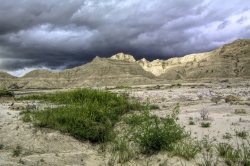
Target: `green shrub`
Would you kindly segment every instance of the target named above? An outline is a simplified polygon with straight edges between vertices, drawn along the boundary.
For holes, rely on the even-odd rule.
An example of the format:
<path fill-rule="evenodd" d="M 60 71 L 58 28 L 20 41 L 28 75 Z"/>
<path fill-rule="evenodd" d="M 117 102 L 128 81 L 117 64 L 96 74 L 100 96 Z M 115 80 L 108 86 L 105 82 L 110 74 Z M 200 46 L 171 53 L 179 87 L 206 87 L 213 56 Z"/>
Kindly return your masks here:
<path fill-rule="evenodd" d="M 21 154 L 22 150 L 22 147 L 19 145 L 17 145 L 15 149 L 13 151 L 13 156 L 12 154 L 13 157 L 17 157 Z"/>
<path fill-rule="evenodd" d="M 229 141 L 232 137 L 232 135 L 230 133 L 226 132 L 224 136 L 223 134 L 223 139 L 228 139 Z"/>
<path fill-rule="evenodd" d="M 149 111 L 145 111 L 143 114 L 145 117 L 145 122 L 143 123 L 139 126 L 134 134 L 134 140 L 140 145 L 141 149 L 142 152 L 148 154 L 153 153 L 157 151 L 163 150 L 167 150 L 170 148 L 170 144 L 171 144 L 187 136 L 185 132 L 184 127 L 182 127 L 176 123 L 176 119 L 177 115 L 179 112 L 179 105 L 177 105 L 172 114 L 167 116 L 163 119 L 158 118 L 160 117 L 154 116 L 149 115 Z"/>
<path fill-rule="evenodd" d="M 219 156 L 224 157 L 226 156 L 229 151 L 233 150 L 233 148 L 230 144 L 226 143 L 219 143 L 216 147 L 216 148 L 218 152 Z"/>
<path fill-rule="evenodd" d="M 228 95 L 228 97 L 227 95 L 225 99 L 226 103 L 227 103 L 235 101 L 240 101 L 240 98 L 237 97 L 232 95 Z"/>
<path fill-rule="evenodd" d="M 0 143 L 0 149 L 1 151 L 4 147 L 4 144 Z"/>
<path fill-rule="evenodd" d="M 149 106 L 151 110 L 152 109 L 160 109 L 160 108 L 157 104 L 153 104 Z"/>
<path fill-rule="evenodd" d="M 244 130 L 240 131 L 234 131 L 236 132 L 236 136 L 237 136 L 243 139 L 246 139 L 248 135 L 248 132 Z"/>
<path fill-rule="evenodd" d="M 5 89 L 0 89 L 0 97 L 3 96 L 14 97 L 14 93 L 12 91 Z"/>
<path fill-rule="evenodd" d="M 210 127 L 211 123 L 209 122 L 202 122 L 201 125 L 202 128 L 206 128 Z"/>
<path fill-rule="evenodd" d="M 195 122 L 193 121 L 189 121 L 189 125 L 195 125 Z"/>

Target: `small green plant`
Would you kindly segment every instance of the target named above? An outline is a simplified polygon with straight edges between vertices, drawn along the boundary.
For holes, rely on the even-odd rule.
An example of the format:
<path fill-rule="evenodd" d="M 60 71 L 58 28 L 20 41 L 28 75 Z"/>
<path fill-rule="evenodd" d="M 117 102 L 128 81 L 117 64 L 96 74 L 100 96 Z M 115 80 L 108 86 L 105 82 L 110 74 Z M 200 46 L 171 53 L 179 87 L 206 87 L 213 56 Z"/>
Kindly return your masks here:
<path fill-rule="evenodd" d="M 19 145 L 17 145 L 15 149 L 13 151 L 13 156 L 12 154 L 13 157 L 17 157 L 21 154 L 22 150 L 22 147 Z"/>
<path fill-rule="evenodd" d="M 204 128 L 209 128 L 211 125 L 211 123 L 209 122 L 201 122 L 201 127 Z"/>
<path fill-rule="evenodd" d="M 0 143 L 0 149 L 1 151 L 4 147 L 4 144 Z"/>
<path fill-rule="evenodd" d="M 179 87 L 183 85 L 179 83 L 176 84 L 172 84 L 171 87 L 175 87 L 175 86 Z"/>
<path fill-rule="evenodd" d="M 195 125 L 195 122 L 193 121 L 189 121 L 189 125 Z"/>
<path fill-rule="evenodd" d="M 215 166 L 217 165 L 219 160 L 218 161 L 218 157 L 213 154 L 213 152 L 209 151 L 208 153 L 207 151 L 202 153 L 203 157 L 202 160 L 203 158 L 203 162 L 198 164 L 198 166 Z"/>
<path fill-rule="evenodd" d="M 131 89 L 131 86 L 124 86 L 120 85 L 122 86 L 116 86 L 115 89 Z"/>
<path fill-rule="evenodd" d="M 21 118 L 23 122 L 31 122 L 32 121 L 31 116 L 29 113 L 25 113 L 22 118 Z"/>
<path fill-rule="evenodd" d="M 134 138 L 135 142 L 139 144 L 143 153 L 149 154 L 162 150 L 168 150 L 171 144 L 180 140 L 189 135 L 185 131 L 184 127 L 182 127 L 176 123 L 176 118 L 179 112 L 179 105 L 177 105 L 173 111 L 172 115 L 167 115 L 165 118 L 161 119 L 155 115 L 151 115 L 150 116 L 149 111 L 144 111 L 143 115 L 145 116 L 145 122 L 138 126 L 138 127 L 134 134 Z"/>
<path fill-rule="evenodd" d="M 1 96 L 14 97 L 14 93 L 12 91 L 5 89 L 0 89 L 0 98 Z"/>
<path fill-rule="evenodd" d="M 194 141 L 190 139 L 187 140 L 178 142 L 179 143 L 175 143 L 171 144 L 170 149 L 171 149 L 171 153 L 174 155 L 180 156 L 188 160 L 195 157 L 195 155 L 199 153 L 201 151 L 201 147 L 199 143 L 196 141 Z"/>
<path fill-rule="evenodd" d="M 124 138 L 118 138 L 114 140 L 112 147 L 112 152 L 116 154 L 117 156 L 117 162 L 120 163 L 125 163 L 132 159 L 134 156 L 135 155 L 133 150 L 130 145 L 128 141 L 123 137 Z"/>
<path fill-rule="evenodd" d="M 223 139 L 228 139 L 229 141 L 232 137 L 233 136 L 229 133 L 227 132 L 223 135 Z"/>
<path fill-rule="evenodd" d="M 155 104 L 151 104 L 153 105 L 150 105 L 150 109 L 160 109 L 159 105 Z"/>
<path fill-rule="evenodd" d="M 240 131 L 234 131 L 236 132 L 236 136 L 237 136 L 243 139 L 246 139 L 248 135 L 248 132 L 244 130 Z"/>
<path fill-rule="evenodd" d="M 219 143 L 216 147 L 216 148 L 218 152 L 219 156 L 224 157 L 226 156 L 228 152 L 233 150 L 233 148 L 230 144 L 226 143 Z"/>

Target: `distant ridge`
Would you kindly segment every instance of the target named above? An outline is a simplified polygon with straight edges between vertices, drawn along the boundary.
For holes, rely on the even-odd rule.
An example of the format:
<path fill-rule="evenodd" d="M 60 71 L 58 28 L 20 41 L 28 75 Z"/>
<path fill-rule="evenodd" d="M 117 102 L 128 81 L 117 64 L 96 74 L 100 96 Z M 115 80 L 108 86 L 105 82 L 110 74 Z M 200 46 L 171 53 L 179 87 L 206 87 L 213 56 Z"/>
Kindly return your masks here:
<path fill-rule="evenodd" d="M 215 80 L 219 79 L 232 78 L 250 79 L 250 39 L 240 39 L 231 43 L 223 45 L 223 46 L 210 52 L 186 55 L 186 56 L 178 58 L 171 58 L 167 60 L 160 60 L 158 59 L 151 62 L 148 61 L 144 58 L 140 60 L 136 61 L 132 55 L 119 53 L 108 58 L 95 57 L 93 61 L 81 66 L 70 69 L 68 69 L 58 72 L 53 72 L 49 70 L 35 70 L 30 72 L 19 78 L 12 76 L 5 72 L 0 72 L 0 87 L 13 88 L 65 88 L 89 86 L 104 86 L 127 85 L 157 84 L 162 83 L 167 83 L 174 80 L 179 81 L 210 80 Z"/>

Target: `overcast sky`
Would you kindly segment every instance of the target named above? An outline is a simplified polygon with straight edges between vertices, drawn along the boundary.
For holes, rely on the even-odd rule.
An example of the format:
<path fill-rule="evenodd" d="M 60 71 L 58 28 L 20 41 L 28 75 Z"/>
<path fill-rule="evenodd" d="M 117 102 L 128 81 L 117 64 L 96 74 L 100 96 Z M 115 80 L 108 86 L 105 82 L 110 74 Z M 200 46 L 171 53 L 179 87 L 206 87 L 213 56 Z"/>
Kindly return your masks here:
<path fill-rule="evenodd" d="M 250 0 L 230 0 L 226 1 L 222 0 L 43 0 L 0 0 L 0 70 L 8 72 L 15 75 L 20 76 L 29 71 L 38 68 L 45 68 L 55 70 L 60 70 L 66 68 L 70 68 L 84 64 L 91 61 L 96 56 L 105 57 L 109 57 L 117 53 L 122 52 L 133 55 L 137 61 L 143 57 L 149 60 L 157 59 L 167 59 L 171 57 L 177 57 L 192 53 L 209 51 L 240 38 L 250 38 Z"/>

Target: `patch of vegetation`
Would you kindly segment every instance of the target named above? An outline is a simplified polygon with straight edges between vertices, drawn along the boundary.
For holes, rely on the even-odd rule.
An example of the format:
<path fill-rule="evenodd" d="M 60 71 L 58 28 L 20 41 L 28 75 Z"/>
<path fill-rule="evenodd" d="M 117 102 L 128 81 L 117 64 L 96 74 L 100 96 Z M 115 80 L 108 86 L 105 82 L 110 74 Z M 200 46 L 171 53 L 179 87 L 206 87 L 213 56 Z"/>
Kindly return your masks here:
<path fill-rule="evenodd" d="M 248 132 L 244 130 L 240 131 L 235 131 L 236 135 L 237 136 L 243 139 L 246 139 L 248 135 Z"/>
<path fill-rule="evenodd" d="M 86 89 L 77 89 L 73 91 L 63 92 L 58 92 L 54 94 L 50 94 L 25 96 L 17 99 L 19 100 L 28 99 L 36 100 L 40 99 L 49 102 L 60 104 L 58 107 L 52 108 L 46 108 L 45 110 L 27 113 L 31 116 L 24 115 L 24 120 L 28 121 L 32 119 L 36 126 L 42 127 L 46 127 L 56 129 L 66 133 L 69 133 L 76 138 L 80 140 L 89 140 L 92 142 L 105 142 L 114 139 L 115 135 L 113 130 L 116 123 L 120 121 L 122 116 L 127 113 L 131 110 L 143 110 L 147 107 L 142 105 L 136 100 L 130 101 L 127 96 L 110 92 L 109 91 L 93 90 L 85 88 Z"/>
<path fill-rule="evenodd" d="M 4 96 L 5 97 L 14 97 L 14 92 L 11 91 L 6 89 L 0 89 L 0 97 Z"/>
<path fill-rule="evenodd" d="M 233 136 L 229 133 L 227 132 L 223 135 L 223 139 L 228 139 L 229 141 L 232 137 Z"/>
<path fill-rule="evenodd" d="M 195 122 L 193 121 L 189 121 L 189 125 L 195 125 Z"/>
<path fill-rule="evenodd" d="M 19 145 L 18 144 L 14 150 L 13 151 L 12 157 L 13 155 L 13 157 L 17 157 L 21 154 L 22 150 L 22 147 Z"/>
<path fill-rule="evenodd" d="M 160 109 L 159 105 L 155 104 L 151 104 L 153 105 L 150 105 L 150 109 Z"/>
<path fill-rule="evenodd" d="M 131 86 L 127 86 L 119 85 L 121 86 L 116 86 L 115 89 L 131 89 Z"/>
<path fill-rule="evenodd" d="M 219 156 L 224 157 L 226 156 L 228 152 L 233 150 L 233 148 L 230 144 L 226 143 L 219 143 L 216 147 L 216 148 L 218 152 Z"/>
<path fill-rule="evenodd" d="M 171 87 L 176 87 L 174 86 L 180 87 L 183 85 L 179 83 L 176 84 L 172 84 Z"/>
<path fill-rule="evenodd" d="M 184 140 L 177 143 L 171 144 L 170 149 L 171 149 L 171 153 L 174 155 L 180 156 L 188 160 L 195 157 L 195 155 L 199 153 L 200 151 L 201 153 L 201 148 L 202 148 L 199 143 L 198 141 L 193 141 L 195 140 L 187 139 L 189 140 Z"/>
<path fill-rule="evenodd" d="M 0 149 L 1 151 L 4 147 L 4 144 L 0 143 Z"/>
<path fill-rule="evenodd" d="M 226 103 L 229 103 L 234 101 L 238 101 L 242 100 L 238 97 L 232 95 L 228 95 L 228 97 L 227 95 L 225 99 Z"/>
<path fill-rule="evenodd" d="M 211 124 L 210 122 L 202 122 L 201 125 L 202 128 L 209 128 Z"/>
<path fill-rule="evenodd" d="M 133 137 L 136 143 L 138 143 L 141 148 L 142 153 L 151 154 L 158 151 L 163 150 L 169 150 L 171 144 L 180 140 L 190 135 L 185 132 L 185 131 L 184 127 L 182 127 L 176 123 L 176 118 L 179 112 L 179 105 L 177 105 L 173 111 L 172 115 L 167 115 L 165 118 L 161 119 L 158 116 L 154 115 L 150 115 L 149 111 L 144 111 L 143 115 L 145 119 L 144 123 L 138 126 L 136 130 L 135 129 L 134 137 Z"/>

